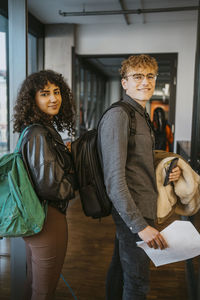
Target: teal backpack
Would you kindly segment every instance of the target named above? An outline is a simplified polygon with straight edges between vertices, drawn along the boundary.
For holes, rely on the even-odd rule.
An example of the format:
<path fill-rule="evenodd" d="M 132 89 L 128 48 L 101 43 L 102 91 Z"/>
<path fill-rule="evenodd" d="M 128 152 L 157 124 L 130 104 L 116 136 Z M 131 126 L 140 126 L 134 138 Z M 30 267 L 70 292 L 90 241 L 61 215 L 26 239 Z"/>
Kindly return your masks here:
<path fill-rule="evenodd" d="M 21 134 L 14 152 L 9 154 L 6 154 L 0 158 L 0 237 L 18 237 L 27 236 L 39 233 L 42 229 L 45 218 L 45 210 L 38 198 L 30 181 L 22 159 L 22 157 L 19 151 L 24 134 L 28 127 L 26 127 Z"/>

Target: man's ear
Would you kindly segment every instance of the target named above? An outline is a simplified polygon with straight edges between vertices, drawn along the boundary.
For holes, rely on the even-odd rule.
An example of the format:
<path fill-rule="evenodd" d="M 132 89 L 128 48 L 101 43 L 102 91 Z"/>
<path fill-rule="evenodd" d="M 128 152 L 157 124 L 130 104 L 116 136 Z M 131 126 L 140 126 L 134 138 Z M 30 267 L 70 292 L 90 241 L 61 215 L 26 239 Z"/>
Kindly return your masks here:
<path fill-rule="evenodd" d="M 127 80 L 124 78 L 121 79 L 121 84 L 124 90 L 128 89 L 127 88 Z"/>

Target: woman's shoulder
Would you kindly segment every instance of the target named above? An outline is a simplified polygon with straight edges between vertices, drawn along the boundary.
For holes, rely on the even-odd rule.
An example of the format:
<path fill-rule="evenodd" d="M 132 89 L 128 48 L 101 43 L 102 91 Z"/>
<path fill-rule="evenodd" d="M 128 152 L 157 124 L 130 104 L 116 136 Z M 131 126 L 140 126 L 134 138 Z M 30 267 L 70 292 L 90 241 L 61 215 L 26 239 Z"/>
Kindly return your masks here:
<path fill-rule="evenodd" d="M 62 143 L 63 145 L 63 141 L 60 135 L 55 128 L 49 125 L 37 124 L 33 124 L 29 126 L 28 127 L 25 132 L 23 138 L 23 144 L 25 144 L 28 142 L 36 140 L 39 142 L 43 141 L 41 140 L 48 142 L 51 140 L 52 141 L 57 141 L 61 144 Z"/>
<path fill-rule="evenodd" d="M 30 125 L 26 128 L 25 133 L 28 136 L 34 136 L 39 134 L 44 135 L 46 135 L 48 132 L 47 128 L 43 125 L 38 123 L 39 124 L 34 124 Z"/>
<path fill-rule="evenodd" d="M 20 148 L 23 154 L 24 149 L 25 149 L 27 144 L 34 145 L 38 144 L 38 142 L 41 143 L 41 142 L 44 143 L 44 142 L 47 138 L 48 132 L 46 128 L 41 124 L 32 124 L 26 127 L 25 127 L 21 133 L 23 136 L 21 146 Z"/>
<path fill-rule="evenodd" d="M 23 139 L 23 143 L 25 143 L 36 137 L 44 137 L 44 138 L 48 135 L 48 131 L 46 127 L 41 124 L 32 124 L 28 126 L 27 126 L 22 133 L 24 132 Z"/>

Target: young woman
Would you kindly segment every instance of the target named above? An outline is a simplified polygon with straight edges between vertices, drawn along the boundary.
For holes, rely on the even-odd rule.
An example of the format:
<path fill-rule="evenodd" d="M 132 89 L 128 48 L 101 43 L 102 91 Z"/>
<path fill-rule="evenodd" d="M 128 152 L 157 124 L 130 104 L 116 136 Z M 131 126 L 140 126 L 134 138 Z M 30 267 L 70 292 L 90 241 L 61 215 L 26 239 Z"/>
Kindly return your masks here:
<path fill-rule="evenodd" d="M 61 131 L 68 130 L 69 134 L 74 134 L 74 121 L 75 109 L 71 93 L 69 88 L 61 75 L 51 70 L 45 70 L 33 74 L 27 77 L 23 83 L 19 92 L 15 108 L 14 121 L 14 131 L 20 133 L 25 127 L 29 126 L 24 136 L 21 149 L 22 156 L 31 180 L 41 202 L 47 202 L 48 206 L 46 218 L 42 231 L 38 234 L 23 238 L 26 244 L 27 256 L 27 279 L 25 299 L 38 300 L 53 299 L 56 288 L 64 261 L 67 247 L 67 228 L 66 213 L 68 202 L 74 195 L 74 181 L 73 164 L 69 153 L 57 131 Z"/>
<path fill-rule="evenodd" d="M 172 151 L 173 141 L 173 134 L 171 130 L 171 128 L 167 121 L 165 117 L 165 112 L 162 107 L 158 107 L 154 110 L 153 117 L 153 125 L 155 140 L 155 149 L 157 150 L 161 150 L 168 151 L 166 152 Z"/>

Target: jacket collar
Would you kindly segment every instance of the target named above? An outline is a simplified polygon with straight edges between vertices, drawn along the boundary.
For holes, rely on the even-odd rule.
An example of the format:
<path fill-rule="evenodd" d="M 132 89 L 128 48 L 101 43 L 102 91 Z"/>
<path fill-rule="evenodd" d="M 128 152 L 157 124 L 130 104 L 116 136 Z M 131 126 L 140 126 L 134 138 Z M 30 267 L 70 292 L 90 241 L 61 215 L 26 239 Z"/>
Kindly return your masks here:
<path fill-rule="evenodd" d="M 135 108 L 136 111 L 137 109 L 137 113 L 138 112 L 143 116 L 145 116 L 146 112 L 147 113 L 145 108 L 144 108 L 133 99 L 131 97 L 124 93 L 123 96 L 123 101 L 128 103 Z"/>

